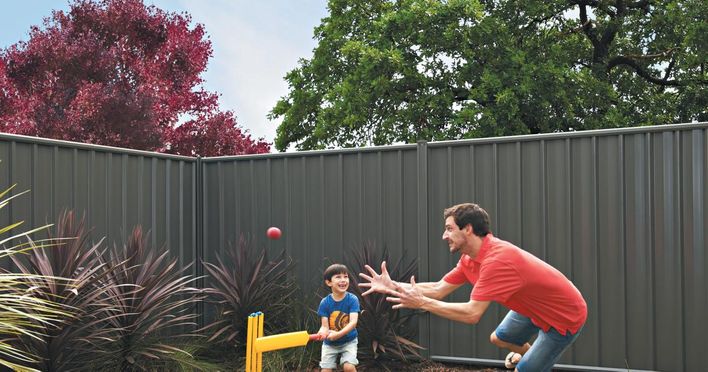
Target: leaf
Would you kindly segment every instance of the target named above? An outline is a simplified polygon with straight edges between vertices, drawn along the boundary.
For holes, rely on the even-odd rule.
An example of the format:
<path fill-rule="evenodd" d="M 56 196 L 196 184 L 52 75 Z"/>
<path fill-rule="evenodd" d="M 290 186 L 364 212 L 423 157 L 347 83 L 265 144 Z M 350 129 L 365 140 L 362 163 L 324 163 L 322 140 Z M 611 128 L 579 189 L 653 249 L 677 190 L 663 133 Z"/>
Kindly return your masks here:
<path fill-rule="evenodd" d="M 665 2 L 647 7 L 646 1 L 627 6 L 615 1 L 572 2 L 564 1 L 404 1 L 373 0 L 352 5 L 347 1 L 330 2 L 329 13 L 316 28 L 317 43 L 311 57 L 302 60 L 284 76 L 289 92 L 274 104 L 268 119 L 280 120 L 274 145 L 279 151 L 350 147 L 529 134 L 685 122 L 707 121 L 706 100 L 708 85 L 705 73 L 705 23 L 706 1 Z"/>

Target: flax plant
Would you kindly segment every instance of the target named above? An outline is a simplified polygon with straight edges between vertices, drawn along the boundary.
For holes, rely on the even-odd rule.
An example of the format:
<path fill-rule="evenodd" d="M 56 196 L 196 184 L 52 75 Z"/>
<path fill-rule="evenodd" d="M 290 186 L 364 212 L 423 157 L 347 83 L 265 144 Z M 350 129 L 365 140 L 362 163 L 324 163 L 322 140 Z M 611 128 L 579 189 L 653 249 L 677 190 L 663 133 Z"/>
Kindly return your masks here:
<path fill-rule="evenodd" d="M 288 321 L 293 315 L 293 304 L 297 295 L 297 287 L 292 277 L 294 262 L 284 251 L 270 258 L 266 249 L 258 249 L 242 236 L 238 243 L 230 245 L 223 256 L 217 254 L 216 263 L 203 262 L 205 271 L 209 276 L 210 286 L 204 290 L 208 296 L 206 300 L 210 307 L 215 309 L 215 316 L 205 328 L 210 337 L 207 342 L 214 342 L 222 353 L 243 356 L 245 349 L 247 322 L 248 315 L 254 312 L 261 311 L 266 314 L 265 334 L 281 333 L 288 330 Z"/>
<path fill-rule="evenodd" d="M 105 280 L 112 285 L 107 286 L 115 308 L 113 316 L 107 319 L 110 327 L 119 330 L 112 355 L 101 364 L 93 366 L 98 370 L 126 372 L 148 370 L 165 370 L 171 365 L 180 365 L 184 368 L 200 368 L 198 363 L 188 351 L 179 347 L 189 339 L 196 336 L 195 305 L 201 298 L 198 290 L 190 286 L 196 278 L 185 274 L 189 266 L 179 267 L 176 258 L 170 258 L 168 250 L 148 247 L 147 236 L 143 234 L 141 226 L 136 226 L 124 247 L 115 247 L 110 252 L 110 262 L 116 265 Z"/>
<path fill-rule="evenodd" d="M 36 364 L 39 360 L 38 356 L 17 346 L 18 337 L 26 337 L 38 340 L 42 338 L 45 327 L 57 325 L 61 320 L 71 316 L 70 309 L 55 302 L 44 298 L 41 289 L 32 285 L 32 281 L 39 279 L 38 275 L 15 273 L 3 269 L 0 273 L 0 365 L 18 371 L 38 371 L 29 365 Z M 47 228 L 52 225 L 39 227 L 26 232 L 16 233 L 11 231 L 23 225 L 21 221 L 0 228 L 0 260 L 36 249 L 42 249 L 52 244 L 42 240 L 31 243 L 30 241 L 12 245 L 14 241 L 26 238 L 31 234 Z M 11 200 L 27 192 L 8 196 L 14 185 L 0 193 L 0 209 L 6 207 Z M 58 277 L 48 277 L 44 279 L 60 281 L 65 280 Z"/>
<path fill-rule="evenodd" d="M 419 351 L 424 348 L 413 341 L 416 337 L 415 328 L 412 323 L 415 312 L 407 310 L 394 310 L 384 294 L 374 293 L 362 297 L 362 290 L 358 287 L 359 279 L 357 275 L 352 275 L 350 289 L 354 293 L 361 299 L 361 312 L 357 328 L 359 333 L 359 357 L 362 367 L 369 367 L 378 370 L 390 370 L 389 363 L 402 361 L 404 362 L 422 358 Z M 396 260 L 390 254 L 387 248 L 379 249 L 372 244 L 367 243 L 359 248 L 352 249 L 346 263 L 353 273 L 366 272 L 365 265 L 376 267 L 383 261 L 387 261 L 391 277 L 395 280 L 407 280 L 416 273 L 417 260 L 406 260 L 405 255 Z"/>
<path fill-rule="evenodd" d="M 96 244 L 90 243 L 90 236 L 83 219 L 77 221 L 72 212 L 68 211 L 60 214 L 55 231 L 50 233 L 49 242 L 54 246 L 51 250 L 35 249 L 20 257 L 15 256 L 11 259 L 22 273 L 38 275 L 30 281 L 33 287 L 42 289 L 42 299 L 63 304 L 74 309 L 75 316 L 63 319 L 62 324 L 45 327 L 40 338 L 21 337 L 24 346 L 42 359 L 35 367 L 45 372 L 81 370 L 110 353 L 112 343 L 116 340 L 119 331 L 107 321 L 114 313 L 110 296 L 112 283 L 106 280 L 112 268 L 102 261 L 100 248 L 103 239 Z M 55 276 L 72 279 L 69 281 L 56 281 L 51 278 Z"/>

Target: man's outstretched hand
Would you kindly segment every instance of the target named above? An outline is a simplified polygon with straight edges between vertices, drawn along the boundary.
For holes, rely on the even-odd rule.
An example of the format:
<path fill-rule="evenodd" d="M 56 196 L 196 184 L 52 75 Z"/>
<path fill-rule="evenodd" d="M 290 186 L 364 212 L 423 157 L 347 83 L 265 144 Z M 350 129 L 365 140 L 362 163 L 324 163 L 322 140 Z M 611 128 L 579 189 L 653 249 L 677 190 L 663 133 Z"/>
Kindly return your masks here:
<path fill-rule="evenodd" d="M 365 273 L 359 273 L 360 277 L 368 281 L 368 283 L 360 283 L 358 287 L 365 288 L 369 288 L 366 292 L 362 293 L 362 297 L 374 292 L 381 293 L 388 293 L 389 290 L 396 290 L 396 284 L 391 279 L 386 267 L 386 262 L 384 261 L 381 265 L 381 274 L 376 273 L 376 271 L 368 265 L 364 267 L 369 271 L 370 275 L 366 275 Z"/>
<path fill-rule="evenodd" d="M 389 295 L 386 299 L 388 301 L 397 304 L 391 307 L 394 309 L 408 308 L 413 309 L 421 309 L 429 299 L 422 294 L 415 281 L 415 277 L 411 276 L 410 286 L 405 288 L 399 284 L 395 284 L 395 289 L 389 289 L 385 292 Z"/>

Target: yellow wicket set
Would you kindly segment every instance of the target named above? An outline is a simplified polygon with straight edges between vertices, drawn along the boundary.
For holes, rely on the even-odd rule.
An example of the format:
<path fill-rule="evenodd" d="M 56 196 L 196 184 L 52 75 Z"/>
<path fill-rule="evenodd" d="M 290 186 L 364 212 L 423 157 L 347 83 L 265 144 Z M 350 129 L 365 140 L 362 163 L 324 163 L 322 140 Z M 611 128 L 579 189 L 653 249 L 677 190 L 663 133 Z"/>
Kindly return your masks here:
<path fill-rule="evenodd" d="M 318 340 L 318 334 L 311 335 L 304 331 L 286 333 L 267 336 L 263 336 L 263 312 L 251 313 L 248 318 L 247 329 L 246 364 L 246 372 L 262 372 L 262 353 L 277 350 L 295 347 L 304 346 L 311 340 Z"/>

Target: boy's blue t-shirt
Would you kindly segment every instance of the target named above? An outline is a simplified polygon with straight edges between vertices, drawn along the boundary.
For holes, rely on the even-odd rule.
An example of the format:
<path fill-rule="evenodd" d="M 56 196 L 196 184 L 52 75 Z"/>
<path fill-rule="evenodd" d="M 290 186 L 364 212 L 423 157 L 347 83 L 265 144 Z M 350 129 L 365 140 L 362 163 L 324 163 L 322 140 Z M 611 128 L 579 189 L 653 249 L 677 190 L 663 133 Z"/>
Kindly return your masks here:
<path fill-rule="evenodd" d="M 358 298 L 353 294 L 346 292 L 345 297 L 340 301 L 335 301 L 331 294 L 323 298 L 319 306 L 318 313 L 319 317 L 325 317 L 329 319 L 329 328 L 334 331 L 338 331 L 344 328 L 349 322 L 349 313 L 360 313 L 360 306 Z M 356 327 L 343 337 L 335 341 L 325 340 L 324 343 L 328 345 L 341 345 L 357 338 L 358 333 Z"/>

